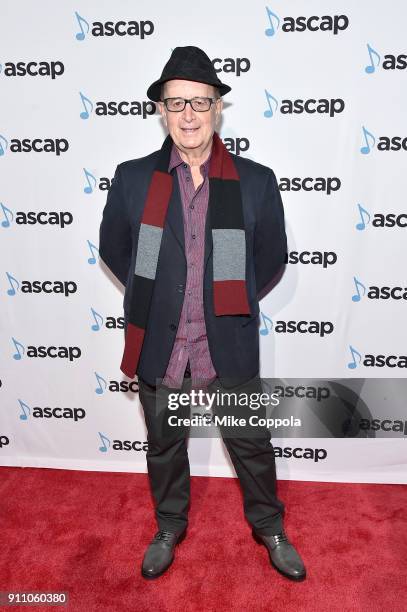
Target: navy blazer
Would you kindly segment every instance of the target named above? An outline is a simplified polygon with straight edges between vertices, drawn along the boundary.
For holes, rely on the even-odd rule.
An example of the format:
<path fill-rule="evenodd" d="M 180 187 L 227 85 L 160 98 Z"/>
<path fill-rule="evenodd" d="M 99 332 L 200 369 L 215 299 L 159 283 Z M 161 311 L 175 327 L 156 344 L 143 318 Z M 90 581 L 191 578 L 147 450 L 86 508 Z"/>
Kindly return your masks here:
<path fill-rule="evenodd" d="M 258 298 L 280 270 L 285 260 L 287 245 L 283 204 L 274 172 L 270 168 L 245 158 L 231 154 L 239 175 L 246 235 L 246 282 L 251 315 L 227 315 L 215 316 L 213 309 L 213 249 L 211 232 L 207 214 L 205 236 L 203 302 L 209 349 L 214 368 L 226 387 L 244 383 L 259 373 L 259 307 Z M 187 270 L 184 241 L 183 211 L 176 169 L 173 169 L 173 187 L 162 237 L 156 278 L 147 328 L 136 374 L 152 385 L 158 384 L 164 377 L 170 358 L 183 304 Z M 109 269 L 125 287 L 123 304 L 125 324 L 127 330 L 131 286 L 134 273 L 140 223 L 149 183 L 160 152 L 156 151 L 144 157 L 120 163 L 117 167 L 107 198 L 100 227 L 99 254 Z"/>

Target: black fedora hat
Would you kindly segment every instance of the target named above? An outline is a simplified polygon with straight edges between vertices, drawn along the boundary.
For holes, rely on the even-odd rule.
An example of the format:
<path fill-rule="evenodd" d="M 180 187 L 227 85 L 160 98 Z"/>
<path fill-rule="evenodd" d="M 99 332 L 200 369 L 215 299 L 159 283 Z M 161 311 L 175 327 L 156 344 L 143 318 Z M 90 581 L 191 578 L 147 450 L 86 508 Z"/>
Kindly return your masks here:
<path fill-rule="evenodd" d="M 229 92 L 232 88 L 221 82 L 218 77 L 211 61 L 204 51 L 197 47 L 193 46 L 187 46 L 183 47 L 176 47 L 173 51 L 163 70 L 160 78 L 151 84 L 147 91 L 148 98 L 156 102 L 160 101 L 161 87 L 164 82 L 173 79 L 178 79 L 196 81 L 209 84 L 218 88 L 221 96 Z"/>

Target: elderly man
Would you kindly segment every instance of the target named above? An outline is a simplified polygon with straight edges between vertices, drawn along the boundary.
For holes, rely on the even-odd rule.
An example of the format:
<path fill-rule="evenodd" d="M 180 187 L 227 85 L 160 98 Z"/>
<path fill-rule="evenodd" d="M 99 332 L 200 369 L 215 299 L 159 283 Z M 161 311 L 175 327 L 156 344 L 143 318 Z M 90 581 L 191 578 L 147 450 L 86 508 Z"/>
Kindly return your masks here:
<path fill-rule="evenodd" d="M 175 546 L 186 536 L 190 490 L 190 477 L 187 447 L 188 426 L 169 427 L 168 398 L 170 391 L 180 393 L 193 388 L 226 389 L 248 394 L 262 390 L 259 374 L 258 298 L 282 267 L 287 247 L 283 207 L 275 176 L 270 168 L 229 153 L 217 133 L 223 105 L 222 97 L 232 89 L 220 81 L 208 56 L 200 48 L 189 46 L 175 48 L 160 77 L 148 89 L 147 96 L 157 103 L 168 132 L 161 149 L 141 158 L 119 163 L 109 192 L 100 229 L 100 256 L 112 272 L 124 285 L 125 343 L 121 369 L 129 378 L 138 375 L 139 393 L 148 432 L 147 467 L 154 500 L 158 530 L 145 552 L 141 570 L 144 578 L 156 578 L 166 571 L 174 559 Z M 283 526 L 284 505 L 276 496 L 275 459 L 269 431 L 265 429 L 243 434 L 222 425 L 221 433 L 242 488 L 245 514 L 255 539 L 266 546 L 273 566 L 285 576 L 295 580 L 303 579 L 306 573 L 302 560 L 288 539 Z M 251 409 L 235 406 L 230 409 L 240 416 Z M 180 407 L 177 417 L 185 416 L 187 408 Z"/>

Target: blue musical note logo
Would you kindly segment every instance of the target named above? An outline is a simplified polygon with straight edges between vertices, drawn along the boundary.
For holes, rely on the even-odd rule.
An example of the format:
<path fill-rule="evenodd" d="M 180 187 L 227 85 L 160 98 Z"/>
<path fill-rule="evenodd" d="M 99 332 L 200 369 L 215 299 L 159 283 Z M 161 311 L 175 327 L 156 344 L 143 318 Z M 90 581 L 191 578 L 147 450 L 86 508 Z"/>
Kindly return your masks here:
<path fill-rule="evenodd" d="M 265 35 L 269 37 L 274 36 L 280 24 L 280 20 L 279 17 L 266 6 L 266 10 L 268 17 L 270 25 L 270 27 L 265 29 Z M 277 21 L 276 22 L 276 28 L 274 25 L 273 20 Z"/>
<path fill-rule="evenodd" d="M 86 35 L 89 31 L 89 23 L 75 11 L 75 15 L 79 26 L 81 31 L 77 33 L 75 37 L 78 41 L 82 41 L 84 40 Z M 86 33 L 85 35 L 84 29 L 82 24 L 84 24 L 86 28 Z"/>
<path fill-rule="evenodd" d="M 7 295 L 12 296 L 16 295 L 16 289 L 17 291 L 20 285 L 19 281 L 17 279 L 7 272 L 6 271 L 6 275 L 9 282 L 11 288 L 7 290 Z"/>
<path fill-rule="evenodd" d="M 365 67 L 365 71 L 367 74 L 371 74 L 375 72 L 377 66 L 379 66 L 380 62 L 380 56 L 367 42 L 367 46 L 370 60 L 371 63 Z M 376 58 L 376 63 L 375 65 L 374 58 Z"/>
<path fill-rule="evenodd" d="M 22 410 L 22 412 L 19 416 L 20 420 L 28 420 L 28 416 L 30 413 L 30 407 L 21 400 L 19 398 L 18 401 Z"/>
<path fill-rule="evenodd" d="M 269 334 L 269 327 L 271 332 L 273 325 L 273 323 L 271 319 L 266 315 L 262 312 L 261 311 L 262 325 L 264 325 L 264 329 L 263 327 L 260 328 L 259 333 L 263 336 L 265 336 Z"/>
<path fill-rule="evenodd" d="M 92 330 L 95 331 L 99 331 L 103 325 L 103 317 L 98 313 L 91 307 L 91 311 L 95 322 L 91 327 Z M 98 321 L 98 319 L 100 321 L 100 325 Z"/>
<path fill-rule="evenodd" d="M 360 364 L 361 360 L 361 354 L 355 349 L 350 345 L 349 346 L 352 357 L 352 361 L 348 363 L 348 368 L 350 369 L 354 369 Z M 358 363 L 356 363 L 355 355 L 356 356 L 358 357 Z"/>
<path fill-rule="evenodd" d="M 360 287 L 363 291 L 363 297 L 366 293 L 366 286 L 362 283 L 354 276 L 355 277 L 353 277 L 356 289 L 356 294 L 352 295 L 352 301 L 355 302 L 359 302 L 361 299 L 361 294 L 359 290 Z"/>
<path fill-rule="evenodd" d="M 4 205 L 5 204 L 0 203 L 0 206 L 4 215 L 4 219 L 1 223 L 2 227 L 6 227 L 6 228 L 10 227 L 10 218 L 12 222 L 14 216 L 12 211 Z M 8 214 L 9 212 L 9 218 L 8 216 L 7 212 Z"/>
<path fill-rule="evenodd" d="M 375 143 L 375 139 L 374 135 L 370 132 L 363 126 L 362 125 L 363 134 L 365 141 L 365 145 L 360 148 L 360 152 L 363 154 L 369 154 L 372 148 L 374 147 Z M 371 143 L 371 147 L 369 144 L 369 139 Z"/>
<path fill-rule="evenodd" d="M 99 395 L 102 395 L 106 389 L 107 387 L 107 381 L 101 376 L 96 372 L 94 372 L 98 383 L 98 387 L 95 389 L 95 393 Z"/>
<path fill-rule="evenodd" d="M 371 216 L 369 212 L 358 203 L 358 208 L 361 219 L 361 221 L 355 225 L 356 229 L 360 231 L 365 230 L 366 226 L 370 221 Z M 366 224 L 365 222 L 365 217 L 367 220 Z"/>
<path fill-rule="evenodd" d="M 13 358 L 16 360 L 21 360 L 22 356 L 25 352 L 25 347 L 13 337 L 12 336 L 12 340 L 14 344 L 15 348 L 17 352 L 14 355 L 13 353 Z M 20 353 L 20 349 L 21 347 L 21 351 Z"/>
<path fill-rule="evenodd" d="M 103 445 L 99 447 L 99 450 L 102 452 L 106 452 L 108 448 L 109 446 L 110 448 L 110 440 L 100 432 L 98 432 L 101 439 L 102 444 Z M 109 445 L 106 445 L 105 440 L 108 444 Z"/>
<path fill-rule="evenodd" d="M 84 193 L 86 194 L 90 194 L 94 191 L 93 190 L 96 185 L 96 179 L 94 175 L 89 172 L 84 168 L 83 168 L 88 185 L 84 187 Z M 92 188 L 91 182 L 93 183 L 93 187 Z"/>
<path fill-rule="evenodd" d="M 273 96 L 266 90 L 264 90 L 265 92 L 267 103 L 269 108 L 264 111 L 264 117 L 269 118 L 273 117 L 278 107 L 278 100 Z M 272 108 L 272 107 L 272 103 L 274 107 L 274 112 Z"/>
<path fill-rule="evenodd" d="M 0 156 L 6 155 L 5 154 L 5 153 L 8 147 L 8 142 L 6 138 L 1 135 L 0 136 Z M 3 145 L 2 143 L 4 143 L 4 147 Z"/>
<path fill-rule="evenodd" d="M 96 257 L 95 252 L 99 253 L 99 252 L 96 246 L 88 240 L 87 239 L 87 243 L 90 250 L 92 256 L 89 259 L 88 257 L 88 262 L 90 265 L 94 265 L 96 262 Z"/>
<path fill-rule="evenodd" d="M 84 109 L 85 110 L 80 113 L 80 118 L 83 119 L 88 119 L 90 115 L 90 112 L 94 111 L 93 110 L 93 105 L 92 101 L 88 98 L 81 92 L 79 92 L 82 104 L 83 104 Z"/>

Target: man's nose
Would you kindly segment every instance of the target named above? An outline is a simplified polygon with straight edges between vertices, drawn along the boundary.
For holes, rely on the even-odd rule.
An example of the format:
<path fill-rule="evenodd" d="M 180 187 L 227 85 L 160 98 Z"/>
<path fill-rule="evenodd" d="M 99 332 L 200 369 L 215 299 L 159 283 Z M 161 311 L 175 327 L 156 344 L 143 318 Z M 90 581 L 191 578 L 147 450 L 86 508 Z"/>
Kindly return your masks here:
<path fill-rule="evenodd" d="M 186 121 L 191 122 L 195 117 L 195 115 L 190 103 L 187 102 L 184 109 L 183 113 L 183 117 Z"/>

